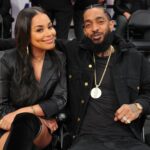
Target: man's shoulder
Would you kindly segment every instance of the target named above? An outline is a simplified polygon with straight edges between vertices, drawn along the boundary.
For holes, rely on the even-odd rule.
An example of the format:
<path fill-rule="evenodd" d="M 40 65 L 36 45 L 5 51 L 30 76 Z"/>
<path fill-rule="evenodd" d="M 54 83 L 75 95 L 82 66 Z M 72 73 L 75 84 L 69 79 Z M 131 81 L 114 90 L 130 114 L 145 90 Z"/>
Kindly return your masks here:
<path fill-rule="evenodd" d="M 57 39 L 56 42 L 56 44 L 62 44 L 66 46 L 68 45 L 75 44 L 79 44 L 80 42 L 76 39 L 67 39 L 69 40 L 61 39 Z"/>
<path fill-rule="evenodd" d="M 128 43 L 127 51 L 130 55 L 139 56 L 144 56 L 142 54 L 138 49 L 132 42 L 128 42 L 127 45 Z"/>
<path fill-rule="evenodd" d="M 60 39 L 56 40 L 56 50 L 57 48 L 60 52 L 61 51 L 67 55 L 74 55 L 76 52 L 77 54 L 77 52 L 80 48 L 79 49 L 80 45 L 80 42 L 75 39 L 69 40 L 63 40 Z"/>
<path fill-rule="evenodd" d="M 126 39 L 118 38 L 114 43 L 114 44 L 116 48 L 119 52 L 125 52 L 130 54 L 131 53 L 135 53 L 140 54 L 140 52 L 138 51 L 136 46 L 130 41 L 124 40 Z"/>
<path fill-rule="evenodd" d="M 144 56 L 143 55 L 131 41 L 124 40 L 124 39 L 119 38 L 115 41 L 114 46 L 115 48 L 118 53 L 122 55 L 118 55 L 120 56 L 124 56 L 125 59 L 127 59 L 127 57 L 128 57 L 134 60 L 140 59 Z"/>
<path fill-rule="evenodd" d="M 65 58 L 65 54 L 62 52 L 56 49 L 54 52 L 55 52 L 58 57 L 62 60 L 66 59 Z"/>

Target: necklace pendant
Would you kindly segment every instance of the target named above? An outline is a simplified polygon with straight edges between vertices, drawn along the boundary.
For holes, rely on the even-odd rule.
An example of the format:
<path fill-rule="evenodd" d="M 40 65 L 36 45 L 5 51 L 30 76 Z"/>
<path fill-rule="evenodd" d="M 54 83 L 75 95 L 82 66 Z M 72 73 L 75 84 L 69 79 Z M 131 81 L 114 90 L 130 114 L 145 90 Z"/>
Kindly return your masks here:
<path fill-rule="evenodd" d="M 101 97 L 102 93 L 101 89 L 98 87 L 94 87 L 93 89 L 92 87 L 90 94 L 93 99 L 97 99 Z"/>

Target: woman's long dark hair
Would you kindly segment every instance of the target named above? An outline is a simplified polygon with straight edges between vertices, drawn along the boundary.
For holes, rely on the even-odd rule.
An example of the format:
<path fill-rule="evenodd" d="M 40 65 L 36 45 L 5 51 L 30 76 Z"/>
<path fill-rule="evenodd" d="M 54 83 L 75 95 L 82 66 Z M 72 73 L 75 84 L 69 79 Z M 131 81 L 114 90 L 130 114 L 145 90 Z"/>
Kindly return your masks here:
<path fill-rule="evenodd" d="M 34 101 L 33 99 L 37 99 L 38 98 L 40 93 L 40 89 L 35 78 L 35 77 L 33 69 L 31 62 L 32 55 L 31 50 L 30 44 L 31 28 L 32 18 L 40 12 L 41 13 L 46 13 L 42 8 L 38 7 L 33 7 L 29 8 L 26 8 L 19 12 L 16 22 L 15 29 L 15 37 L 17 45 L 17 60 L 16 69 L 15 73 L 16 73 L 14 81 L 11 91 L 12 96 L 17 105 L 29 105 L 34 103 Z M 55 57 L 53 53 L 55 52 L 50 52 L 51 56 L 55 58 Z M 29 97 L 33 98 L 30 100 L 30 103 L 26 102 L 31 98 Z M 29 50 L 29 53 L 27 52 L 27 46 Z"/>
<path fill-rule="evenodd" d="M 38 7 L 34 7 L 30 8 L 26 8 L 19 12 L 16 22 L 15 29 L 15 38 L 16 40 L 18 53 L 20 58 L 21 58 L 20 61 L 22 61 L 18 64 L 21 65 L 21 69 L 19 68 L 20 69 L 19 72 L 21 71 L 21 76 L 20 80 L 24 80 L 27 84 L 28 82 L 29 77 L 31 74 L 31 70 L 32 72 L 31 66 L 32 68 L 30 60 L 32 56 L 30 48 L 30 44 L 31 28 L 32 18 L 40 12 L 42 13 L 46 13 L 45 12 L 42 8 Z M 28 48 L 29 52 L 28 54 L 27 50 Z"/>

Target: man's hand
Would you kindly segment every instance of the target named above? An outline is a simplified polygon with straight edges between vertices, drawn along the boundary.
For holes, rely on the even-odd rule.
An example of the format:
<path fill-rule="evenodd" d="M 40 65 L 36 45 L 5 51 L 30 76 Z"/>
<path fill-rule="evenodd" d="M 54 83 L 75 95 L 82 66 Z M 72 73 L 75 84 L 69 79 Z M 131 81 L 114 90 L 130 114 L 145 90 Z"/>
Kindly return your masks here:
<path fill-rule="evenodd" d="M 42 119 L 41 118 L 39 119 L 43 122 L 42 123 L 46 125 L 48 129 L 49 128 L 51 131 L 51 133 L 55 132 L 58 128 L 58 125 L 56 119 L 52 119 L 48 120 Z"/>
<path fill-rule="evenodd" d="M 131 14 L 127 12 L 124 12 L 123 14 L 127 20 L 129 20 L 131 16 Z"/>
<path fill-rule="evenodd" d="M 114 120 L 117 121 L 122 121 L 120 122 L 125 123 L 127 124 L 132 123 L 130 122 L 138 118 L 142 112 L 142 109 L 139 109 L 136 104 L 137 103 L 132 103 L 134 104 L 124 104 L 118 109 L 117 110 L 115 114 Z M 140 105 L 139 103 L 138 105 Z"/>

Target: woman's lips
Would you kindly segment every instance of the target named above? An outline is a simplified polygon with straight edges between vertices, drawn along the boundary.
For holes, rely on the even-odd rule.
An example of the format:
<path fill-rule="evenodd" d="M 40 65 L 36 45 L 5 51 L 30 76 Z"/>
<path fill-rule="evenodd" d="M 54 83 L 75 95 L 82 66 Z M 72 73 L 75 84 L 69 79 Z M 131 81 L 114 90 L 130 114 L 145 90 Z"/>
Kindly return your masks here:
<path fill-rule="evenodd" d="M 53 38 L 48 39 L 44 40 L 44 41 L 46 44 L 50 44 L 54 43 L 55 39 Z"/>

